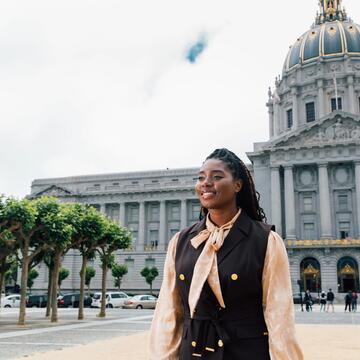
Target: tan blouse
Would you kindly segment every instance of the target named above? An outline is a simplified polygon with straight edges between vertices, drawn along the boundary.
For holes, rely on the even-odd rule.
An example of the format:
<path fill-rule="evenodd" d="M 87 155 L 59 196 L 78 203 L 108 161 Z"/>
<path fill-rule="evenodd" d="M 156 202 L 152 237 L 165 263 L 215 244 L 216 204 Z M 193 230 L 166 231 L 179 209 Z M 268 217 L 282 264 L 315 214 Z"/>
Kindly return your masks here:
<path fill-rule="evenodd" d="M 270 231 L 264 265 L 262 282 L 263 290 L 263 311 L 269 335 L 269 342 L 270 356 L 272 360 L 303 360 L 302 352 L 296 340 L 294 324 L 294 310 L 287 252 L 282 238 L 275 232 Z M 150 360 L 179 360 L 179 349 L 182 337 L 183 321 L 184 317 L 181 297 L 176 287 L 175 256 L 179 232 L 170 241 L 164 267 L 164 277 L 152 323 L 150 337 Z M 211 284 L 213 277 L 209 276 L 207 280 L 212 289 L 219 287 Z M 228 226 L 224 232 L 224 241 L 230 230 Z M 239 216 L 238 212 L 235 218 Z"/>

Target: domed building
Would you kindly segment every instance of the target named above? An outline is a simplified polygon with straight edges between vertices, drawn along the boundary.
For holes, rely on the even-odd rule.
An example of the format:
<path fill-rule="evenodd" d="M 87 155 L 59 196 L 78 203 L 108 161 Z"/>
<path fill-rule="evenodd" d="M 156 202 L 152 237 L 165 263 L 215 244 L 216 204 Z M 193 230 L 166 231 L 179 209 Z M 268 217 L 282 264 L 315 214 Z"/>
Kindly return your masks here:
<path fill-rule="evenodd" d="M 274 223 L 278 231 L 283 237 L 288 249 L 294 293 L 298 291 L 298 285 L 315 293 L 332 288 L 339 298 L 343 299 L 342 293 L 352 289 L 359 290 L 360 241 L 360 27 L 351 21 L 338 0 L 320 1 L 320 11 L 312 28 L 299 37 L 291 47 L 286 57 L 281 77 L 276 79 L 274 90 L 269 89 L 268 101 L 270 138 L 268 142 L 254 144 L 254 151 L 248 154 L 257 189 L 261 195 L 261 205 L 267 214 L 269 223 Z M 122 288 L 130 292 L 147 291 L 148 286 L 139 271 L 146 266 L 156 266 L 160 272 L 153 285 L 154 289 L 160 288 L 168 240 L 179 230 L 197 221 L 200 205 L 193 191 L 198 174 L 198 168 L 106 174 L 34 180 L 31 189 L 31 198 L 46 195 L 57 196 L 61 201 L 91 204 L 111 219 L 129 228 L 133 235 L 133 244 L 129 249 L 116 253 L 116 260 L 127 265 L 129 272 L 123 279 Z M 74 251 L 64 257 L 63 266 L 70 269 L 71 275 L 63 283 L 63 289 L 72 290 L 79 288 L 79 273 L 82 258 Z M 48 276 L 47 267 L 40 264 L 40 276 L 35 281 L 34 289 L 44 289 Z M 101 285 L 101 273 L 99 261 L 92 263 L 98 272 L 92 283 L 92 289 L 98 289 Z M 108 277 L 108 289 L 114 288 L 113 278 Z"/>
<path fill-rule="evenodd" d="M 300 286 L 313 292 L 331 288 L 340 294 L 354 289 L 359 291 L 360 237 L 360 26 L 350 20 L 339 0 L 322 0 L 313 26 L 296 40 L 290 48 L 285 60 L 281 77 L 276 78 L 274 89 L 269 89 L 268 109 L 270 138 L 268 142 L 254 144 L 254 151 L 247 154 L 253 164 L 256 186 L 261 195 L 261 203 L 271 223 L 275 224 L 278 231 L 285 239 L 289 254 L 294 292 Z"/>

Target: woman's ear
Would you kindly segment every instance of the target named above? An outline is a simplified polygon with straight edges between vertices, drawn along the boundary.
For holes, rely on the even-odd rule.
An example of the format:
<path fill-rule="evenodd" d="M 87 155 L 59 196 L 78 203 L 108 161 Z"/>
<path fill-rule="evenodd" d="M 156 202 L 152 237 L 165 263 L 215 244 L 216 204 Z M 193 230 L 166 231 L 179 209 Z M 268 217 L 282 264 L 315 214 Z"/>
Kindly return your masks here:
<path fill-rule="evenodd" d="M 238 193 L 242 190 L 243 184 L 243 180 L 240 179 L 236 181 L 235 184 L 235 192 Z"/>

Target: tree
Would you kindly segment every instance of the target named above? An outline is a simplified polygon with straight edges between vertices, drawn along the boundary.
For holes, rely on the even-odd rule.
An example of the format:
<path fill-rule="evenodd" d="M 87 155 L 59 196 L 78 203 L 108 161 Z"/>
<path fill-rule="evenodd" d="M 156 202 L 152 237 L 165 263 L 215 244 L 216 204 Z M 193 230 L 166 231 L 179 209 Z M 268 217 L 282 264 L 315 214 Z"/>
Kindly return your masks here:
<path fill-rule="evenodd" d="M 28 274 L 29 265 L 33 257 L 35 257 L 41 250 L 41 244 L 38 243 L 37 232 L 41 229 L 42 225 L 39 216 L 39 212 L 33 201 L 27 200 L 29 199 L 18 200 L 10 198 L 5 203 L 0 214 L 0 223 L 3 228 L 6 227 L 6 229 L 2 231 L 2 234 L 7 231 L 11 233 L 16 240 L 16 244 L 19 248 L 21 255 L 21 297 L 18 324 L 23 325 L 25 324 L 26 300 L 26 294 Z"/>
<path fill-rule="evenodd" d="M 152 295 L 152 284 L 154 280 L 159 274 L 158 270 L 156 267 L 148 268 L 150 267 L 146 267 L 141 270 L 140 274 L 144 277 L 146 281 L 150 286 L 150 291 Z"/>
<path fill-rule="evenodd" d="M 103 235 L 105 228 L 105 219 L 96 209 L 91 206 L 83 205 L 74 203 L 76 204 L 68 204 L 68 221 L 73 226 L 74 230 L 72 243 L 74 248 L 80 251 L 82 258 L 82 264 L 80 274 L 80 294 L 78 315 L 78 319 L 80 320 L 84 319 L 84 291 L 86 270 L 88 259 L 94 256 L 95 251 L 98 245 L 98 241 Z"/>
<path fill-rule="evenodd" d="M 96 272 L 94 268 L 90 266 L 88 266 L 86 267 L 85 276 L 85 284 L 88 288 L 88 294 L 90 297 L 90 284 L 93 277 L 95 276 Z"/>
<path fill-rule="evenodd" d="M 39 210 L 40 214 L 43 210 L 45 214 L 43 217 L 43 229 L 41 230 L 41 234 L 46 241 L 47 246 L 53 255 L 53 264 L 51 284 L 51 297 L 47 300 L 51 302 L 51 322 L 58 322 L 57 291 L 59 280 L 59 275 L 61 264 L 61 259 L 71 247 L 72 243 L 71 243 L 74 230 L 72 226 L 68 221 L 67 204 L 60 204 L 58 200 L 53 198 L 41 198 L 37 200 L 45 199 Z"/>
<path fill-rule="evenodd" d="M 108 269 L 110 269 L 114 263 L 115 259 L 114 252 L 121 249 L 126 249 L 130 245 L 132 240 L 132 236 L 130 232 L 124 227 L 122 227 L 110 220 L 106 218 L 106 227 L 103 235 L 99 242 L 97 251 L 99 251 L 102 270 L 102 296 L 101 307 L 99 317 L 105 317 L 106 295 L 106 281 Z"/>
<path fill-rule="evenodd" d="M 127 274 L 128 272 L 128 267 L 125 265 L 116 263 L 111 267 L 112 275 L 114 278 L 114 286 L 116 286 L 120 292 L 120 290 L 121 284 L 123 276 Z"/>
<path fill-rule="evenodd" d="M 60 294 L 61 285 L 63 281 L 64 280 L 69 276 L 70 272 L 67 268 L 63 267 L 61 267 L 59 271 L 58 284 L 58 289 Z"/>
<path fill-rule="evenodd" d="M 31 289 L 34 283 L 34 281 L 39 275 L 38 271 L 35 269 L 31 269 L 28 273 L 27 286 L 29 289 L 31 294 Z"/>

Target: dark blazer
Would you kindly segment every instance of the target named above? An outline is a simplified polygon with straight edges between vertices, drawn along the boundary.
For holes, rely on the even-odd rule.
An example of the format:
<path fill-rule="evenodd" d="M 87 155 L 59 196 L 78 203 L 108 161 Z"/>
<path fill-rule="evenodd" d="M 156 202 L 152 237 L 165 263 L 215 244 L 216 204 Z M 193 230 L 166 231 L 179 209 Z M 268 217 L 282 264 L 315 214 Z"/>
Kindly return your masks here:
<path fill-rule="evenodd" d="M 177 286 L 181 295 L 185 313 L 183 336 L 180 348 L 180 360 L 187 360 L 199 358 L 219 360 L 251 359 L 262 360 L 270 360 L 268 342 L 268 335 L 263 313 L 262 302 L 262 275 L 269 233 L 272 228 L 271 226 L 251 219 L 243 210 L 230 231 L 217 255 L 220 284 L 226 308 L 222 309 L 207 282 L 205 283 L 196 308 L 194 316 L 191 320 L 188 302 L 188 298 L 193 271 L 196 262 L 204 247 L 204 243 L 196 250 L 189 241 L 206 227 L 206 219 L 182 231 L 179 237 L 176 253 L 176 264 Z"/>

